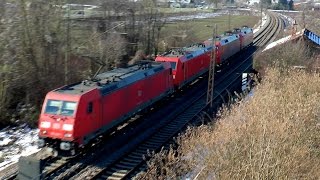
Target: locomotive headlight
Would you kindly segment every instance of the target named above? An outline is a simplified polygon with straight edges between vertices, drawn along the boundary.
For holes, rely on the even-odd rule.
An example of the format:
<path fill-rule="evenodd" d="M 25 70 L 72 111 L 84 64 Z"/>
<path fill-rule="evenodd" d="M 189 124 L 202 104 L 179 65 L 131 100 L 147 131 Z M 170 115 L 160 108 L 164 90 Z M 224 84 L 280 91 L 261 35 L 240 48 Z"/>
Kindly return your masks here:
<path fill-rule="evenodd" d="M 40 128 L 50 128 L 51 124 L 51 122 L 47 122 L 45 121 L 40 123 Z"/>
<path fill-rule="evenodd" d="M 71 124 L 63 124 L 63 125 L 62 129 L 66 131 L 72 131 L 73 129 L 73 125 Z"/>
<path fill-rule="evenodd" d="M 69 138 L 72 137 L 72 134 L 68 133 L 63 136 Z"/>
<path fill-rule="evenodd" d="M 72 137 L 72 134 L 68 133 L 63 135 L 65 136 L 64 137 L 68 138 Z"/>

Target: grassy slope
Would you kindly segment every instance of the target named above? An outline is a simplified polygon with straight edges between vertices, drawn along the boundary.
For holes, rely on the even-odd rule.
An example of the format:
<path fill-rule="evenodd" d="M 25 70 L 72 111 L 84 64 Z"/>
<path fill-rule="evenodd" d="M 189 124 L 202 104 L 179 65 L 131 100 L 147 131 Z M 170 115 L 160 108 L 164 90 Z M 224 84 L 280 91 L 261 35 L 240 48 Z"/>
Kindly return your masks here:
<path fill-rule="evenodd" d="M 318 168 L 320 164 L 320 81 L 319 74 L 313 74 L 277 68 L 268 70 L 263 83 L 256 88 L 254 97 L 238 103 L 221 113 L 217 122 L 190 129 L 178 139 L 179 149 L 175 151 L 157 153 L 149 163 L 150 168 L 146 174 L 141 174 L 138 179 L 176 179 L 187 176 L 191 179 L 318 179 L 320 175 Z"/>
<path fill-rule="evenodd" d="M 205 40 L 211 37 L 212 37 L 213 29 L 214 24 L 217 24 L 217 28 L 218 34 L 222 34 L 224 31 L 228 30 L 228 17 L 229 16 L 225 15 L 224 16 L 214 17 L 216 18 L 204 19 L 199 19 L 195 20 L 185 21 L 178 22 L 174 24 L 167 24 L 165 28 L 164 29 L 162 34 L 171 34 L 176 31 L 179 30 L 179 26 L 184 23 L 187 23 L 191 29 L 188 29 L 194 32 L 194 35 L 197 40 L 202 41 L 200 40 Z M 260 17 L 252 16 L 246 16 L 241 15 L 237 16 L 230 16 L 231 22 L 231 28 L 240 27 L 244 25 L 248 25 L 246 26 L 252 27 L 258 22 L 259 18 Z"/>

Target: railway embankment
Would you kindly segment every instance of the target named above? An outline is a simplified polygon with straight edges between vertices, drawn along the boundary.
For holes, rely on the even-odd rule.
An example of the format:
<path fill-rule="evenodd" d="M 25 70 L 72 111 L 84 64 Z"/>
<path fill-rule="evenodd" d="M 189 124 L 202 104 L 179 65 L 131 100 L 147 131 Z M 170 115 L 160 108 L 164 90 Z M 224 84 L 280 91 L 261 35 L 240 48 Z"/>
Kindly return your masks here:
<path fill-rule="evenodd" d="M 149 170 L 139 176 L 149 179 L 158 178 L 168 178 L 187 177 L 191 179 L 280 179 L 288 178 L 293 179 L 303 178 L 308 179 L 317 179 L 320 175 L 318 169 L 320 162 L 319 156 L 320 152 L 320 112 L 320 81 L 319 74 L 290 68 L 277 67 L 266 69 L 262 83 L 256 86 L 254 96 L 238 102 L 220 112 L 217 119 L 214 123 L 191 128 L 177 139 L 178 150 L 163 151 L 155 156 L 149 163 Z"/>
<path fill-rule="evenodd" d="M 261 53 L 257 54 L 254 59 L 254 63 L 253 65 L 255 69 L 259 71 L 261 75 L 265 74 L 265 69 L 271 66 L 276 65 L 282 68 L 297 67 L 303 67 L 309 71 L 318 71 L 320 63 L 319 54 L 320 56 L 319 48 L 311 42 L 302 36 L 290 41 L 278 46 L 276 46 L 271 49 L 266 50 Z"/>

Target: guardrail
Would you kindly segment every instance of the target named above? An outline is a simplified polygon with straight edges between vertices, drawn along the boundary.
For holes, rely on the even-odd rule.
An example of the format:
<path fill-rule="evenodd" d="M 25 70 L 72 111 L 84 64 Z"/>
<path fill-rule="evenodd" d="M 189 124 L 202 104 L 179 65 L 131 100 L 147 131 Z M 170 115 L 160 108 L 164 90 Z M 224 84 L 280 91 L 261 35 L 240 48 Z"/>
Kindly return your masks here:
<path fill-rule="evenodd" d="M 304 36 L 310 40 L 318 45 L 320 45 L 320 36 L 307 29 L 305 29 L 304 32 Z"/>

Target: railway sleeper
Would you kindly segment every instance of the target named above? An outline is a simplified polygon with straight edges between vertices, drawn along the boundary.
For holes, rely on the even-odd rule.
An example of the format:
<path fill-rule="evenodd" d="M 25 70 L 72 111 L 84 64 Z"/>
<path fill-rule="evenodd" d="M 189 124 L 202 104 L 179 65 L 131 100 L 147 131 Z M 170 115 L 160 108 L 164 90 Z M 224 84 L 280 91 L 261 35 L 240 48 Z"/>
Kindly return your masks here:
<path fill-rule="evenodd" d="M 162 136 L 166 136 L 170 135 L 169 132 L 170 132 L 167 128 L 166 126 L 165 129 L 164 129 L 160 131 L 159 130 L 159 134 L 158 132 L 155 136 L 162 137 Z"/>
<path fill-rule="evenodd" d="M 144 154 L 148 151 L 145 149 L 139 148 L 134 151 L 137 152 L 141 154 Z"/>
<path fill-rule="evenodd" d="M 134 151 L 143 152 L 143 153 L 147 152 L 148 148 L 143 147 L 145 146 L 140 146 Z"/>
<path fill-rule="evenodd" d="M 160 145 L 162 144 L 163 140 L 155 140 L 153 139 L 149 141 L 148 144 L 152 144 L 154 147 L 155 148 L 156 148 Z"/>
<path fill-rule="evenodd" d="M 154 136 L 151 138 L 151 141 L 156 142 L 163 142 L 164 139 L 162 137 Z"/>
<path fill-rule="evenodd" d="M 138 163 L 141 162 L 141 159 L 134 159 L 126 157 L 126 159 L 125 157 L 123 161 L 134 163 Z"/>
<path fill-rule="evenodd" d="M 123 177 L 126 173 L 122 173 L 111 171 L 106 171 L 102 177 L 106 179 L 109 179 L 111 177 L 119 178 Z"/>
<path fill-rule="evenodd" d="M 121 180 L 121 178 L 117 177 L 113 177 L 105 175 L 103 175 L 101 179 L 106 180 L 104 179 L 113 180 Z"/>
<path fill-rule="evenodd" d="M 129 164 L 117 164 L 114 166 L 120 170 L 117 171 L 122 170 L 129 170 L 133 167 L 128 165 Z"/>
<path fill-rule="evenodd" d="M 139 161 L 143 160 L 143 158 L 140 153 L 138 157 L 137 154 L 130 153 L 132 154 L 128 155 L 128 157 L 132 158 L 130 159 L 141 160 Z"/>
<path fill-rule="evenodd" d="M 145 149 L 147 150 L 151 150 L 154 149 L 154 146 L 150 144 L 144 144 L 140 147 Z"/>
<path fill-rule="evenodd" d="M 113 167 L 109 169 L 112 170 L 107 172 L 113 172 L 111 174 L 115 173 L 115 172 L 123 174 L 125 174 L 129 171 L 127 170 L 121 169 Z"/>
<path fill-rule="evenodd" d="M 166 130 L 171 132 L 172 130 L 176 130 L 177 128 L 177 126 L 169 126 L 165 129 L 168 129 Z"/>
<path fill-rule="evenodd" d="M 123 160 L 119 162 L 123 164 L 128 164 L 134 166 L 138 164 L 140 162 L 130 162 Z"/>
<path fill-rule="evenodd" d="M 157 136 L 157 137 L 156 141 L 159 142 L 159 146 L 160 145 L 164 142 L 170 137 L 172 136 L 169 134 L 165 135 L 167 136 Z M 152 140 L 153 142 L 153 139 Z"/>
<path fill-rule="evenodd" d="M 142 154 L 135 151 L 130 154 L 130 156 L 131 154 L 133 158 L 134 156 L 137 160 L 138 159 L 142 160 L 143 158 Z"/>

